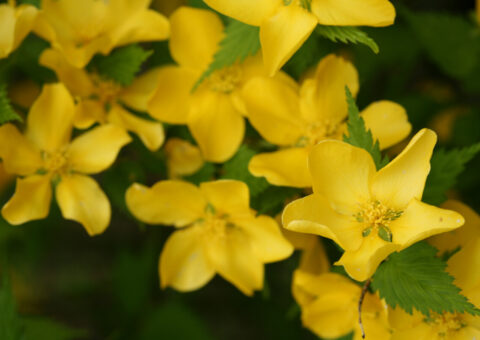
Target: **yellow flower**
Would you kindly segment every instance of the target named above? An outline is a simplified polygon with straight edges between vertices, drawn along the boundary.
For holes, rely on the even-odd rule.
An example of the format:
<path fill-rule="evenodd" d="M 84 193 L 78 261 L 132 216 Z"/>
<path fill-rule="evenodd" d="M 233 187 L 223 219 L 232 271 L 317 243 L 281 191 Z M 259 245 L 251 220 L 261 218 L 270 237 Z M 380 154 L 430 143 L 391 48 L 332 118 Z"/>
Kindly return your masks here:
<path fill-rule="evenodd" d="M 216 71 L 207 79 L 192 93 L 193 86 L 211 62 L 221 40 L 223 36 L 223 25 L 219 17 L 211 11 L 185 7 L 180 7 L 171 17 L 171 28 L 170 51 L 173 59 L 179 64 L 163 67 L 160 72 L 159 81 L 157 90 L 149 105 L 150 114 L 161 121 L 173 124 L 187 124 L 193 136 L 197 142 L 205 159 L 214 162 L 223 162 L 231 157 L 237 150 L 243 139 L 245 127 L 243 102 L 240 95 L 243 86 L 251 77 L 266 75 L 261 61 L 258 56 L 247 58 L 243 63 L 230 66 Z M 286 82 L 294 82 L 284 74 L 278 74 Z"/>
<path fill-rule="evenodd" d="M 182 176 L 190 175 L 196 172 L 204 165 L 204 161 L 201 155 L 201 153 L 198 147 L 185 140 L 178 138 L 170 138 L 166 143 L 164 149 L 167 159 L 167 163 L 169 175 L 169 178 L 174 179 L 179 178 Z"/>
<path fill-rule="evenodd" d="M 114 161 L 121 147 L 130 142 L 130 137 L 122 128 L 109 124 L 94 128 L 70 142 L 74 112 L 74 101 L 63 84 L 44 85 L 39 97 L 33 104 L 28 115 L 26 131 L 23 136 L 12 123 L 0 126 L 0 156 L 7 172 L 18 175 L 14 196 L 2 207 L 2 215 L 10 224 L 17 225 L 33 220 L 44 218 L 48 215 L 52 196 L 52 181 L 55 185 L 56 199 L 64 218 L 77 221 L 82 224 L 90 235 L 102 233 L 109 224 L 111 211 L 108 199 L 96 182 L 87 174 L 96 174 L 108 168 Z"/>
<path fill-rule="evenodd" d="M 192 291 L 205 285 L 217 273 L 230 282 L 247 295 L 252 295 L 254 290 L 259 290 L 263 287 L 264 263 L 277 261 L 287 258 L 292 252 L 292 246 L 283 237 L 275 220 L 265 215 L 256 216 L 249 206 L 249 189 L 242 181 L 224 180 L 202 183 L 199 188 L 187 182 L 170 180 L 158 182 L 151 189 L 139 184 L 134 184 L 126 191 L 126 204 L 135 217 L 149 224 L 173 225 L 181 229 L 174 232 L 166 242 L 159 261 L 159 271 L 162 288 L 169 286 L 181 291 Z"/>
<path fill-rule="evenodd" d="M 415 310 L 412 316 L 398 307 L 389 312 L 390 324 L 394 330 L 391 339 L 396 340 L 412 339 L 419 340 L 471 340 L 480 338 L 480 317 L 461 313 L 432 313 L 428 318 Z M 478 269 L 480 265 L 480 239 L 477 239 L 469 243 L 463 248 L 449 259 L 447 270 L 455 279 L 454 283 L 461 289 L 461 293 L 472 303 L 478 308 L 480 307 L 480 273 Z"/>
<path fill-rule="evenodd" d="M 313 147 L 309 157 L 309 168 L 313 182 L 313 194 L 290 203 L 285 209 L 283 215 L 283 226 L 291 230 L 315 234 L 332 239 L 346 251 L 337 263 L 344 266 L 349 275 L 357 281 L 363 281 L 371 277 L 382 260 L 393 252 L 401 250 L 412 244 L 435 234 L 452 230 L 461 226 L 464 222 L 463 217 L 456 212 L 435 207 L 421 202 L 421 198 L 427 176 L 430 170 L 430 159 L 436 140 L 435 132 L 425 128 L 415 135 L 406 148 L 391 162 L 377 172 L 371 155 L 366 151 L 343 142 L 332 140 L 324 141 Z"/>
<path fill-rule="evenodd" d="M 243 91 L 243 97 L 249 120 L 252 124 L 267 141 L 281 147 L 278 151 L 256 155 L 249 164 L 249 171 L 256 176 L 264 176 L 273 185 L 300 187 L 311 187 L 311 181 L 307 166 L 308 153 L 310 149 L 324 139 L 341 139 L 346 130 L 346 120 L 348 109 L 344 86 L 348 86 L 354 95 L 359 91 L 358 74 L 353 65 L 341 57 L 329 55 L 319 63 L 313 77 L 305 80 L 299 89 L 284 83 L 272 81 L 271 79 L 258 77 L 248 82 Z M 381 148 L 387 148 L 407 137 L 411 129 L 405 110 L 398 104 L 388 101 L 379 101 L 368 106 L 361 114 L 367 126 L 371 130 L 374 137 L 379 140 Z"/>
<path fill-rule="evenodd" d="M 9 4 L 0 4 L 0 59 L 5 58 L 20 45 L 24 38 L 29 34 L 33 27 L 38 11 L 34 6 L 28 5 L 21 5 L 15 8 L 15 1 L 9 0 Z"/>
<path fill-rule="evenodd" d="M 124 87 L 111 81 L 103 79 L 96 74 L 89 73 L 84 69 L 75 67 L 69 64 L 63 55 L 52 49 L 47 49 L 41 54 L 39 63 L 54 70 L 60 81 L 62 81 L 78 102 L 74 119 L 74 126 L 82 129 L 87 128 L 97 122 L 101 124 L 111 123 L 137 134 L 147 148 L 153 151 L 158 149 L 164 142 L 164 131 L 161 123 L 141 118 L 129 112 L 121 104 L 125 105 L 136 110 L 146 112 L 147 104 L 155 89 L 159 72 L 158 68 L 151 69 L 134 80 L 128 87 Z"/>
<path fill-rule="evenodd" d="M 264 63 L 271 76 L 282 67 L 285 63 L 300 47 L 310 35 L 318 23 L 322 25 L 345 26 L 387 26 L 393 24 L 395 17 L 395 10 L 392 4 L 386 0 L 254 0 L 204 0 L 208 5 L 221 13 L 248 24 L 260 27 L 260 39 L 262 47 Z"/>
<path fill-rule="evenodd" d="M 169 31 L 168 20 L 158 12 L 147 9 L 151 0 L 111 0 L 107 1 L 89 0 L 76 1 L 66 0 L 43 0 L 38 22 L 35 27 L 35 32 L 51 43 L 53 48 L 63 54 L 69 63 L 79 68 L 85 67 L 96 53 L 108 54 L 114 47 L 137 42 L 160 40 L 168 39 Z"/>

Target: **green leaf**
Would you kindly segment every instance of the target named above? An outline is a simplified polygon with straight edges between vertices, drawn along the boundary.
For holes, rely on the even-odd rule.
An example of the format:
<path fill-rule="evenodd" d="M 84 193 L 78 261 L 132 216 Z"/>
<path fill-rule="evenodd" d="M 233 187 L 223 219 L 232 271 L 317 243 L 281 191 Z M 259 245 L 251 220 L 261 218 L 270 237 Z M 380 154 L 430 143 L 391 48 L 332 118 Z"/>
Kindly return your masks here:
<path fill-rule="evenodd" d="M 18 121 L 22 121 L 22 118 L 15 112 L 10 103 L 8 96 L 7 89 L 5 84 L 0 84 L 0 125 L 8 122 L 16 120 Z"/>
<path fill-rule="evenodd" d="M 340 41 L 346 44 L 350 43 L 359 44 L 357 43 L 363 44 L 367 46 L 375 53 L 379 53 L 379 48 L 375 41 L 371 38 L 364 32 L 357 27 L 347 26 L 326 26 L 320 25 L 316 28 L 315 32 L 321 36 L 326 38 L 334 42 Z"/>
<path fill-rule="evenodd" d="M 16 340 L 20 339 L 22 330 L 21 325 L 21 321 L 17 314 L 16 310 L 16 306 L 13 294 L 12 295 L 11 284 L 8 275 L 6 275 L 4 266 L 2 266 L 3 272 L 2 284 L 0 287 L 0 339 L 5 340 Z"/>
<path fill-rule="evenodd" d="M 431 161 L 431 170 L 427 178 L 426 184 L 422 200 L 427 203 L 435 205 L 438 205 L 442 203 L 447 199 L 446 192 L 456 184 L 458 176 L 464 171 L 466 163 L 470 161 L 480 150 L 480 142 L 469 147 L 447 151 L 443 149 L 434 152 Z"/>
<path fill-rule="evenodd" d="M 427 316 L 432 312 L 440 313 L 447 312 L 453 313 L 458 312 L 480 315 L 480 311 L 460 293 L 460 289 L 453 284 L 454 278 L 445 271 L 446 263 L 436 256 L 438 250 L 434 247 L 425 242 L 420 242 L 398 253 L 391 254 L 388 259 L 381 264 L 373 277 L 372 288 L 380 294 L 391 307 L 399 306 L 406 311 L 411 314 L 414 308 Z"/>
<path fill-rule="evenodd" d="M 41 0 L 22 0 L 18 1 L 18 3 L 24 5 L 22 4 L 27 4 L 32 5 L 38 8 L 41 8 Z"/>
<path fill-rule="evenodd" d="M 371 154 L 377 169 L 381 169 L 389 162 L 387 157 L 382 158 L 378 141 L 374 141 L 371 131 L 366 129 L 364 120 L 360 115 L 359 110 L 349 89 L 346 86 L 346 92 L 348 107 L 348 123 L 347 121 L 348 135 L 343 136 L 344 141 L 354 146 L 362 148 Z"/>
<path fill-rule="evenodd" d="M 243 61 L 248 57 L 256 54 L 260 48 L 259 31 L 259 27 L 252 26 L 232 19 L 224 31 L 225 35 L 219 46 L 219 48 L 214 57 L 212 62 L 196 82 L 193 88 L 193 91 L 209 76 L 216 71 L 234 64 Z"/>
<path fill-rule="evenodd" d="M 257 210 L 258 214 L 267 214 L 271 216 L 274 216 L 282 211 L 284 207 L 285 203 L 288 199 L 301 194 L 303 190 L 299 189 L 286 187 L 269 186 L 266 190 L 263 191 L 255 197 L 252 198 L 251 205 L 253 209 Z"/>
<path fill-rule="evenodd" d="M 210 181 L 214 179 L 216 170 L 215 165 L 207 162 L 197 172 L 191 175 L 185 176 L 184 175 L 183 179 L 192 183 L 196 185 L 198 185 L 203 182 Z"/>
<path fill-rule="evenodd" d="M 24 329 L 23 340 L 36 340 L 40 339 L 57 340 L 74 340 L 85 338 L 87 337 L 88 333 L 87 331 L 79 329 L 73 329 L 62 324 L 54 320 L 46 318 L 27 318 L 23 320 Z"/>
<path fill-rule="evenodd" d="M 103 77 L 113 81 L 123 86 L 127 86 L 132 83 L 141 66 L 149 57 L 154 52 L 143 50 L 140 46 L 133 44 L 115 50 L 107 56 L 99 55 L 95 56 L 87 68 L 94 69 Z"/>

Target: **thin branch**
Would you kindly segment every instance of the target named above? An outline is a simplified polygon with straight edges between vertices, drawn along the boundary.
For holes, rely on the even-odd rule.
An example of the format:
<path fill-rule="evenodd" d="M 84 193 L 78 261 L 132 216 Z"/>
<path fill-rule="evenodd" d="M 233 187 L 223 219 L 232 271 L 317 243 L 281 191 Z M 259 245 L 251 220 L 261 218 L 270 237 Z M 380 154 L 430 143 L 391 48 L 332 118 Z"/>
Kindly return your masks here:
<path fill-rule="evenodd" d="M 368 279 L 365 283 L 362 289 L 361 294 L 358 305 L 358 320 L 361 332 L 362 338 L 363 339 L 365 339 L 365 334 L 364 327 L 362 321 L 362 316 L 361 314 L 362 306 L 364 299 L 365 296 L 371 283 L 371 279 Z"/>

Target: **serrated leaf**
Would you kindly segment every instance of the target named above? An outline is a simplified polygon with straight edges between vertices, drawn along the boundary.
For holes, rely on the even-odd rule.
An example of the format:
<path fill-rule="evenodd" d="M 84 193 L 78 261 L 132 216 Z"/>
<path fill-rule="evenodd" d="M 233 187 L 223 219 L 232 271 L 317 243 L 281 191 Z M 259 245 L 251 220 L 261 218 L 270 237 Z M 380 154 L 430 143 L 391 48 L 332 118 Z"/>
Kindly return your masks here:
<path fill-rule="evenodd" d="M 326 38 L 334 42 L 342 42 L 346 44 L 350 43 L 357 44 L 359 43 L 367 46 L 375 53 L 379 53 L 379 48 L 375 41 L 371 38 L 364 32 L 357 27 L 347 26 L 328 26 L 320 25 L 316 28 L 315 32 L 321 36 Z"/>
<path fill-rule="evenodd" d="M 22 119 L 14 110 L 11 105 L 8 97 L 6 85 L 4 84 L 0 84 L 0 125 L 8 122 L 17 120 L 18 121 L 22 121 Z"/>
<path fill-rule="evenodd" d="M 447 312 L 453 313 L 458 312 L 480 315 L 480 311 L 460 293 L 460 289 L 453 284 L 454 278 L 445 271 L 446 263 L 436 256 L 438 250 L 434 247 L 425 242 L 420 242 L 398 253 L 391 254 L 388 259 L 379 266 L 372 280 L 372 288 L 394 309 L 397 305 L 411 314 L 414 308 L 427 316 L 432 312 L 440 313 Z"/>
<path fill-rule="evenodd" d="M 122 47 L 115 50 L 107 56 L 99 55 L 95 56 L 87 68 L 93 69 L 105 78 L 113 81 L 123 86 L 127 86 L 132 83 L 141 66 L 149 57 L 154 52 L 145 50 L 137 45 L 127 45 L 129 46 Z"/>
<path fill-rule="evenodd" d="M 219 45 L 219 49 L 214 56 L 213 60 L 194 85 L 193 91 L 209 76 L 217 70 L 230 66 L 238 62 L 242 62 L 248 57 L 256 54 L 260 48 L 259 31 L 259 27 L 251 26 L 232 19 L 226 27 L 224 32 L 225 36 Z"/>
<path fill-rule="evenodd" d="M 385 166 L 389 162 L 387 157 L 382 158 L 378 141 L 374 141 L 371 131 L 366 129 L 364 120 L 360 115 L 359 110 L 349 89 L 346 86 L 346 94 L 348 106 L 348 122 L 347 120 L 348 135 L 343 135 L 343 140 L 347 143 L 364 149 L 371 154 L 377 169 L 378 170 Z"/>
<path fill-rule="evenodd" d="M 422 200 L 427 203 L 434 205 L 438 205 L 442 203 L 447 199 L 446 192 L 456 184 L 458 176 L 464 171 L 466 163 L 468 163 L 480 150 L 480 142 L 471 146 L 460 149 L 455 149 L 448 151 L 441 149 L 435 152 L 434 153 L 431 160 L 431 170 L 427 178 L 426 184 Z"/>

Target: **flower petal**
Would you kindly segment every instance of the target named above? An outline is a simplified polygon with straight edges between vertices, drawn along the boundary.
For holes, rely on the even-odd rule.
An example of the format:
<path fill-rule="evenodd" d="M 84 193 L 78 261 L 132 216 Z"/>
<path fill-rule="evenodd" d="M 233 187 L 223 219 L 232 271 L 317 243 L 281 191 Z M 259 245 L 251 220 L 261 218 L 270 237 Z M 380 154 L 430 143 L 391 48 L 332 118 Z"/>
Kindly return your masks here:
<path fill-rule="evenodd" d="M 144 144 L 150 151 L 157 151 L 163 143 L 165 138 L 163 126 L 162 124 L 158 122 L 137 117 L 126 110 L 119 105 L 114 105 L 110 111 L 108 117 L 109 122 L 115 125 L 137 134 Z"/>
<path fill-rule="evenodd" d="M 312 148 L 309 157 L 308 164 L 313 182 L 313 189 L 315 193 L 320 193 L 324 195 L 336 210 L 350 215 L 358 212 L 358 204 L 370 200 L 370 185 L 376 170 L 373 160 L 370 154 L 366 151 L 343 142 L 331 140 L 327 140 L 321 142 Z"/>
<path fill-rule="evenodd" d="M 121 92 L 119 96 L 121 101 L 129 107 L 134 109 L 138 111 L 146 112 L 148 109 L 148 102 L 152 97 L 154 93 L 159 82 L 159 76 L 161 72 L 162 68 L 160 67 L 156 67 L 135 78 L 132 84 L 126 88 Z"/>
<path fill-rule="evenodd" d="M 98 121 L 101 125 L 102 124 L 106 123 L 107 115 L 104 105 L 100 101 L 93 99 L 81 99 L 76 106 L 75 114 L 73 123 L 76 128 L 80 129 L 84 129 L 88 128 Z"/>
<path fill-rule="evenodd" d="M 472 240 L 450 258 L 447 263 L 448 265 L 447 270 L 455 279 L 454 283 L 460 288 L 462 289 L 462 293 L 465 295 L 471 300 L 470 296 L 468 296 L 470 292 L 479 297 L 478 290 L 478 286 L 480 282 L 480 271 L 478 270 L 480 263 L 480 239 L 478 238 Z"/>
<path fill-rule="evenodd" d="M 98 173 L 106 169 L 112 165 L 122 147 L 132 140 L 124 128 L 111 124 L 107 124 L 95 128 L 85 133 L 73 140 L 68 149 L 66 156 L 71 169 L 82 173 L 93 174 Z"/>
<path fill-rule="evenodd" d="M 44 85 L 41 94 L 33 104 L 29 112 L 27 120 L 27 130 L 26 135 L 39 149 L 50 152 L 58 150 L 69 142 L 72 128 L 72 124 L 75 111 L 73 99 L 63 84 L 57 83 L 58 84 Z"/>
<path fill-rule="evenodd" d="M 201 240 L 203 236 L 199 227 L 190 227 L 175 232 L 169 237 L 163 249 L 160 257 L 159 268 L 161 287 L 163 288 L 170 286 L 180 291 L 192 291 L 200 288 L 212 279 L 215 274 L 215 270 L 205 257 Z"/>
<path fill-rule="evenodd" d="M 137 183 L 132 184 L 128 189 L 125 196 L 127 206 L 131 213 L 138 219 L 149 224 L 156 224 L 173 225 L 177 227 L 182 227 L 190 224 L 203 216 L 207 203 L 199 189 L 194 185 L 187 182 L 171 180 L 157 182 L 153 187 L 149 188 Z"/>
<path fill-rule="evenodd" d="M 62 214 L 64 218 L 76 221 L 83 225 L 90 236 L 92 236 L 103 233 L 110 223 L 111 209 L 109 201 L 107 197 L 95 180 L 87 176 L 74 174 L 72 175 L 62 176 L 60 183 L 56 186 L 56 198 Z"/>
<path fill-rule="evenodd" d="M 374 139 L 378 139 L 381 149 L 384 149 L 396 144 L 408 136 L 411 130 L 411 125 L 408 121 L 408 117 L 404 108 L 399 104 L 389 101 L 379 101 L 369 105 L 361 114 L 365 122 L 366 128 L 371 130 Z"/>
<path fill-rule="evenodd" d="M 15 193 L 6 204 L 2 207 L 2 215 L 8 223 L 15 225 L 21 224 L 29 221 L 46 218 L 48 215 L 51 203 L 52 193 L 50 177 L 42 175 L 35 175 L 24 178 L 17 178 Z"/>
<path fill-rule="evenodd" d="M 258 26 L 267 18 L 274 14 L 274 13 L 279 7 L 283 5 L 282 0 L 244 0 L 240 1 L 236 0 L 204 0 L 210 7 L 223 14 L 250 25 Z"/>
<path fill-rule="evenodd" d="M 312 183 L 310 174 L 307 167 L 308 151 L 306 148 L 288 148 L 273 152 L 257 154 L 250 160 L 248 167 L 249 171 L 255 176 L 260 177 L 265 177 L 269 183 L 279 186 L 285 186 L 302 188 L 307 187 L 311 187 Z"/>
<path fill-rule="evenodd" d="M 121 25 L 115 26 L 110 34 L 114 42 L 115 40 L 115 45 L 126 45 L 131 43 L 163 40 L 167 39 L 170 33 L 169 23 L 166 17 L 158 12 L 154 11 L 155 10 L 143 9 L 136 15 L 125 25 Z"/>
<path fill-rule="evenodd" d="M 13 48 L 15 49 L 21 44 L 24 39 L 31 31 L 34 25 L 38 12 L 37 8 L 31 5 L 24 4 L 16 7 L 16 21 L 15 28 L 14 43 Z"/>
<path fill-rule="evenodd" d="M 0 39 L 0 58 L 4 58 L 8 56 L 13 49 L 14 42 L 15 36 L 15 26 L 16 20 L 15 15 L 15 11 L 13 7 L 7 4 L 0 4 L 0 32 L 2 32 Z"/>
<path fill-rule="evenodd" d="M 204 162 L 199 148 L 188 141 L 173 137 L 168 139 L 163 150 L 166 154 L 169 173 L 170 176 L 174 178 L 178 176 L 190 175 L 199 170 L 204 164 Z"/>
<path fill-rule="evenodd" d="M 430 170 L 430 160 L 436 141 L 436 135 L 432 130 L 426 129 L 421 129 L 412 139 L 405 149 L 391 162 L 376 174 L 372 184 L 372 195 L 390 208 L 403 210 L 413 197 L 420 200 L 423 192 L 427 176 Z"/>
<path fill-rule="evenodd" d="M 233 156 L 238 149 L 243 139 L 245 130 L 245 124 L 244 119 L 241 115 L 235 108 L 230 97 L 225 94 L 210 91 L 200 94 L 192 104 L 190 115 L 188 119 L 188 126 L 199 146 L 205 159 L 212 162 L 224 162 Z"/>
<path fill-rule="evenodd" d="M 318 23 L 314 15 L 298 5 L 294 3 L 288 6 L 281 6 L 275 14 L 262 22 L 260 29 L 260 36 L 265 66 L 269 75 L 273 76 L 300 47 L 307 39 Z"/>
<path fill-rule="evenodd" d="M 187 7 L 181 7 L 174 12 L 170 18 L 171 28 L 171 35 L 169 43 L 171 55 L 178 64 L 184 67 L 201 71 L 205 70 L 212 60 L 213 57 L 218 48 L 219 43 L 223 37 L 223 24 L 219 17 L 211 11 L 202 9 Z"/>
<path fill-rule="evenodd" d="M 371 26 L 378 27 L 393 25 L 396 16 L 395 9 L 389 1 L 385 0 L 364 0 L 360 1 L 350 0 L 313 0 L 311 4 L 312 13 L 318 18 L 318 22 L 323 25 L 344 26 Z"/>
<path fill-rule="evenodd" d="M 249 191 L 248 187 L 244 182 L 235 180 L 218 180 L 216 181 L 200 183 L 200 190 L 205 198 L 219 214 L 225 214 L 235 216 L 239 215 L 243 217 L 245 216 L 251 216 L 249 201 Z"/>

